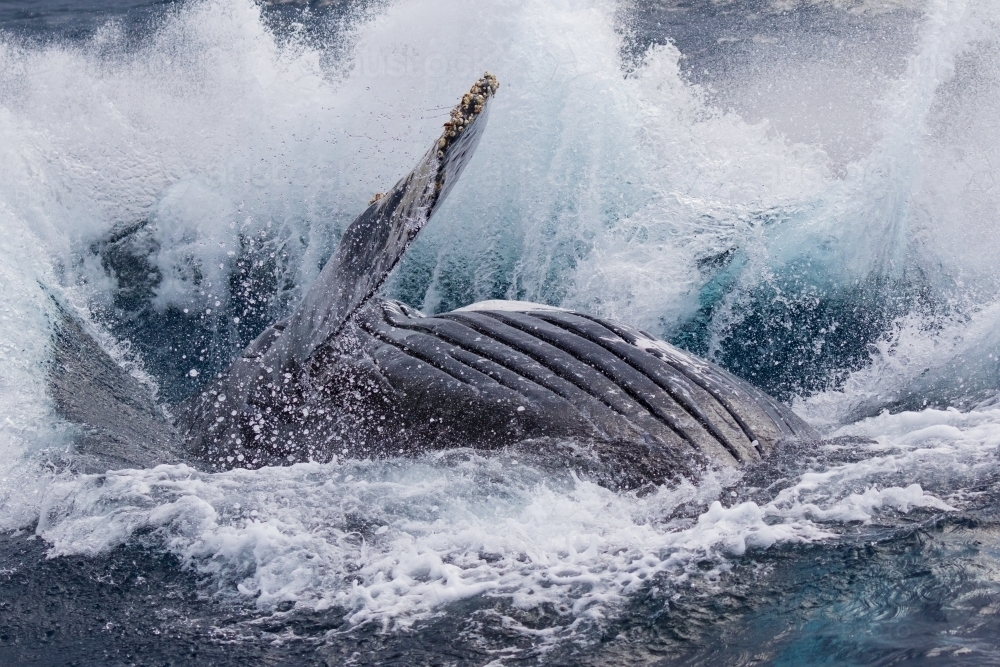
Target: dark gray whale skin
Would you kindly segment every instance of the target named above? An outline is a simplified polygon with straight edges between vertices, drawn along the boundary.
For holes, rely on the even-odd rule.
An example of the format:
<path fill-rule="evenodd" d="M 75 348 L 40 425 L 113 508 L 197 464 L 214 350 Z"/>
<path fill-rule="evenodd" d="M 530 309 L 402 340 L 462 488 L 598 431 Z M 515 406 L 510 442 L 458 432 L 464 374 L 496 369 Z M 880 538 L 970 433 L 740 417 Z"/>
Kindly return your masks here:
<path fill-rule="evenodd" d="M 373 296 L 447 194 L 474 153 L 486 123 L 489 103 L 498 85 L 488 73 L 461 99 L 440 137 L 412 172 L 375 202 L 347 229 L 335 253 L 291 317 L 266 329 L 215 383 L 179 407 L 176 427 L 170 427 L 145 403 L 130 406 L 132 420 L 140 411 L 149 424 L 116 434 L 106 415 L 96 430 L 72 399 L 86 384 L 80 374 L 69 379 L 58 362 L 50 386 L 65 415 L 108 440 L 108 455 L 102 460 L 99 436 L 86 441 L 91 469 L 106 463 L 146 466 L 154 462 L 146 434 L 154 433 L 169 463 L 179 456 L 212 470 L 464 448 L 491 450 L 505 448 L 561 454 L 592 470 L 599 482 L 620 490 L 697 476 L 706 466 L 756 464 L 787 440 L 818 440 L 817 434 L 788 408 L 724 370 L 631 327 L 581 313 L 523 302 L 486 302 L 429 318 L 403 304 Z M 119 388 L 113 388 L 101 402 L 113 405 Z M 135 462 L 128 455 L 128 440 L 135 440 Z"/>
<path fill-rule="evenodd" d="M 604 484 L 625 489 L 697 475 L 707 464 L 738 465 L 759 462 L 785 440 L 817 438 L 811 428 L 786 407 L 722 369 L 625 325 L 538 304 L 490 302 L 428 318 L 398 302 L 373 299 L 355 315 L 333 343 L 322 348 L 310 364 L 280 382 L 258 385 L 233 417 L 233 398 L 214 388 L 201 395 L 204 429 L 187 433 L 197 455 L 216 470 L 237 465 L 256 466 L 337 456 L 360 457 L 460 447 L 494 449 L 506 447 L 563 449 L 562 453 L 593 460 Z M 283 334 L 280 323 L 264 334 L 278 341 Z"/>

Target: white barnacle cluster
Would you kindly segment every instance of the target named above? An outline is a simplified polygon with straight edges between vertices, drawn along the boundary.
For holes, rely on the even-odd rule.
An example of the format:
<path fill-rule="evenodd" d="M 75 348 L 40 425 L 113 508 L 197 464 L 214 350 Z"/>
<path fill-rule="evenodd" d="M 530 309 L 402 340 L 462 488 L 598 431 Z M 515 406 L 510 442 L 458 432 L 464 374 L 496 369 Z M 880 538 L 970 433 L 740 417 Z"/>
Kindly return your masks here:
<path fill-rule="evenodd" d="M 495 93 L 499 86 L 498 79 L 487 71 L 462 98 L 458 105 L 454 107 L 450 113 L 450 118 L 444 125 L 445 130 L 438 142 L 438 158 L 443 157 L 445 150 L 483 110 L 486 100 Z"/>

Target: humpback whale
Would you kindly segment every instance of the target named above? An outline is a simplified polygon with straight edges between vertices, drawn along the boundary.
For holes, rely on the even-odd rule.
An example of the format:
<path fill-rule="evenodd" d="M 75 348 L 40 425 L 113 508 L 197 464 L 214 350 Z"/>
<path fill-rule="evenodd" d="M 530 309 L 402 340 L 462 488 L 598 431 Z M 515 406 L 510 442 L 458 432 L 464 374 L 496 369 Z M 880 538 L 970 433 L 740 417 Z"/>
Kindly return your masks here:
<path fill-rule="evenodd" d="M 291 316 L 265 329 L 233 362 L 229 370 L 175 409 L 176 422 L 163 417 L 110 362 L 66 311 L 56 337 L 56 357 L 50 387 L 62 414 L 84 427 L 80 450 L 90 469 L 148 465 L 179 460 L 196 461 L 207 470 L 287 464 L 302 461 L 405 454 L 453 448 L 550 450 L 593 465 L 600 482 L 621 490 L 697 475 L 708 466 L 756 464 L 787 440 L 817 439 L 816 433 L 789 408 L 723 369 L 626 324 L 542 304 L 513 301 L 487 301 L 429 317 L 402 303 L 381 298 L 378 289 L 451 190 L 479 144 L 498 82 L 487 72 L 453 109 L 442 133 L 412 171 L 384 195 L 378 195 L 345 232 L 334 253 Z"/>

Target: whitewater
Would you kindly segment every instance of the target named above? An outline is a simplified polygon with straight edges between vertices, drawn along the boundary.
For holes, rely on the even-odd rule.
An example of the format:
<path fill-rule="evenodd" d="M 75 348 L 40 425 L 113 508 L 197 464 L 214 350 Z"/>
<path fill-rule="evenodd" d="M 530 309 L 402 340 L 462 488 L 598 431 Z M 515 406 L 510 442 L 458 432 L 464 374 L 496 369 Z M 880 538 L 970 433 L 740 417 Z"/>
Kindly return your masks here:
<path fill-rule="evenodd" d="M 161 662 L 311 664 L 994 664 L 1000 657 L 1000 520 L 1000 270 L 1000 183 L 993 167 L 1000 154 L 1000 7 L 978 0 L 767 0 L 693 3 L 566 0 L 406 0 L 270 6 L 245 0 L 188 0 L 177 4 L 94 11 L 68 31 L 0 13 L 0 589 L 0 661 L 40 664 Z M 216 374 L 268 324 L 289 313 L 330 256 L 347 224 L 421 157 L 459 94 L 488 69 L 502 82 L 477 154 L 450 196 L 382 291 L 430 314 L 493 298 L 535 301 L 624 321 L 713 360 L 787 403 L 824 435 L 823 444 L 789 449 L 755 470 L 712 469 L 702 478 L 638 493 L 613 493 L 539 452 L 453 452 L 207 473 L 182 464 L 86 476 L 62 465 L 79 432 L 58 415 L 47 388 L 58 302 L 73 310 L 117 362 L 158 396 L 166 412 Z M 107 239 L 145 221 L 138 264 Z"/>

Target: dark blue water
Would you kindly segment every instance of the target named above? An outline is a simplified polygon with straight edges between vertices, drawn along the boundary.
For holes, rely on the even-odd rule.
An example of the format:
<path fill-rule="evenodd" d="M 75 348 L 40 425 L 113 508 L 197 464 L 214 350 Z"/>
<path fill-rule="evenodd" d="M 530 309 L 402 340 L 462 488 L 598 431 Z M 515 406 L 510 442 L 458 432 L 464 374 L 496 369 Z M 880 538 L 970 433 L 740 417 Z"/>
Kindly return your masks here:
<path fill-rule="evenodd" d="M 12 1 L 3 3 L 0 7 L 0 18 L 6 30 L 18 34 L 50 39 L 65 37 L 79 39 L 87 38 L 109 20 L 121 20 L 131 24 L 146 24 L 156 11 L 169 3 L 127 2 L 94 2 L 90 3 L 70 2 L 43 2 Z"/>

